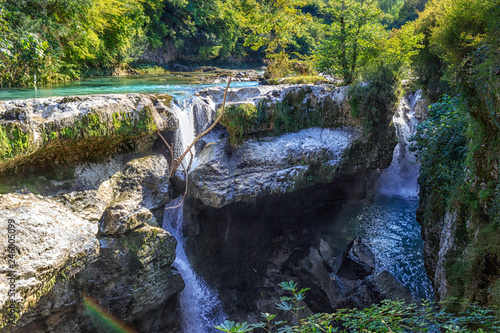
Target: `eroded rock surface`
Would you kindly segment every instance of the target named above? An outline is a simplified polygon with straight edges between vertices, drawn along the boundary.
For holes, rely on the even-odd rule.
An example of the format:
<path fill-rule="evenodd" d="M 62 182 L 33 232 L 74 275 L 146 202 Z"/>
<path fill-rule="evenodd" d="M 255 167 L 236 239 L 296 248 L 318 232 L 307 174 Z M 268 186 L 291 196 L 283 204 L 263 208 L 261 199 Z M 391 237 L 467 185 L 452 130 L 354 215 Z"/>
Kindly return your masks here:
<path fill-rule="evenodd" d="M 92 315 L 92 307 L 101 308 L 123 321 L 132 329 L 142 332 L 176 332 L 179 324 L 176 294 L 184 288 L 184 282 L 176 270 L 171 267 L 175 257 L 176 240 L 167 232 L 157 227 L 163 216 L 163 206 L 171 200 L 172 190 L 168 176 L 168 164 L 165 156 L 150 152 L 152 142 L 139 151 L 105 158 L 97 162 L 78 162 L 54 170 L 61 173 L 55 180 L 44 172 L 37 172 L 24 179 L 22 175 L 10 179 L 28 186 L 39 194 L 10 193 L 0 196 L 0 225 L 7 224 L 9 219 L 15 220 L 17 227 L 16 269 L 15 300 L 22 301 L 15 311 L 16 328 L 3 328 L 9 332 L 96 332 L 103 327 L 98 317 Z M 0 311 L 2 327 L 7 324 L 9 263 L 8 251 L 2 251 L 0 274 Z M 1 244 L 7 244 L 7 239 L 1 238 Z M 25 186 L 20 192 L 30 192 Z M 138 147 L 128 147 L 134 151 Z M 142 138 L 149 135 L 143 132 Z"/>
<path fill-rule="evenodd" d="M 10 169 L 23 169 L 24 165 L 31 164 L 58 163 L 70 162 L 114 151 L 130 150 L 132 146 L 138 148 L 151 145 L 156 131 L 175 130 L 179 123 L 169 108 L 170 100 L 161 96 L 136 94 L 126 95 L 106 95 L 59 97 L 23 100 L 5 101 L 0 102 L 0 172 Z"/>
<path fill-rule="evenodd" d="M 344 152 L 356 138 L 360 136 L 359 132 L 353 129 L 328 129 L 312 128 L 276 137 L 264 138 L 260 140 L 249 140 L 232 152 L 228 151 L 226 139 L 207 144 L 199 155 L 199 165 L 190 173 L 190 182 L 189 195 L 202 201 L 205 205 L 218 208 L 237 202 L 253 202 L 257 198 L 269 195 L 289 193 L 303 187 L 310 186 L 320 182 L 327 182 L 332 180 L 341 163 Z"/>

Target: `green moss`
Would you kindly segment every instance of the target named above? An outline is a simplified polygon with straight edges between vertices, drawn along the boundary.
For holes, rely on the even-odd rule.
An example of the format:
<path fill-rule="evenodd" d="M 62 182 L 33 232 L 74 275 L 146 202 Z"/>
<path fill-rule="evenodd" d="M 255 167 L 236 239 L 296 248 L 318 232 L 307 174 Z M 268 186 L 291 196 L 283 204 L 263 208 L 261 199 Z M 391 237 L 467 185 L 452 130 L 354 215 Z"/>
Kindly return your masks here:
<path fill-rule="evenodd" d="M 307 98 L 312 91 L 311 87 L 304 87 L 295 91 L 291 91 L 286 94 L 282 101 L 269 105 L 264 100 L 256 106 L 252 104 L 234 104 L 227 107 L 221 122 L 228 130 L 230 134 L 230 142 L 234 144 L 239 144 L 253 135 L 281 135 L 287 133 L 300 131 L 300 130 L 313 127 L 338 127 L 346 124 L 339 120 L 340 115 L 340 111 L 337 105 L 330 101 L 330 103 L 325 103 L 325 107 L 311 104 L 311 99 Z"/>
<path fill-rule="evenodd" d="M 225 110 L 225 112 L 220 122 L 228 131 L 230 135 L 230 142 L 236 144 L 240 144 L 248 134 L 257 132 L 259 127 L 264 120 L 263 110 L 258 108 L 252 104 L 234 104 L 228 106 Z"/>
<path fill-rule="evenodd" d="M 9 159 L 28 152 L 30 143 L 32 139 L 29 131 L 25 130 L 20 126 L 16 123 L 8 122 L 9 123 L 0 124 L 0 160 L 4 160 Z"/>
<path fill-rule="evenodd" d="M 321 76 L 317 75 L 304 75 L 300 76 L 292 76 L 281 79 L 270 79 L 268 80 L 268 84 L 272 85 L 283 84 L 309 84 L 324 83 L 328 83 L 328 80 Z"/>

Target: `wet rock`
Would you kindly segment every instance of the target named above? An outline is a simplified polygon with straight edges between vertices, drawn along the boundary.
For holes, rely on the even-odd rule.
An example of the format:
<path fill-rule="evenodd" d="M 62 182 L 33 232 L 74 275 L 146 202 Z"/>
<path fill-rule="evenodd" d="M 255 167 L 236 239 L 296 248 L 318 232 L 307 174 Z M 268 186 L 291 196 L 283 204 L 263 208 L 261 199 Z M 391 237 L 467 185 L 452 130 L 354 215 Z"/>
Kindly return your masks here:
<path fill-rule="evenodd" d="M 361 238 L 357 237 L 349 244 L 342 257 L 342 261 L 338 271 L 337 275 L 343 278 L 351 280 L 358 280 L 363 279 L 374 272 L 375 266 L 375 257 L 372 251 L 362 242 Z"/>
<path fill-rule="evenodd" d="M 174 64 L 170 66 L 170 70 L 178 72 L 186 72 L 190 71 L 190 68 L 186 66 L 178 64 Z"/>
<path fill-rule="evenodd" d="M 417 301 L 410 291 L 401 284 L 390 272 L 385 270 L 378 274 L 372 277 L 372 281 L 376 288 L 380 298 L 385 299 L 397 300 L 401 300 L 407 303 L 416 303 Z"/>
<path fill-rule="evenodd" d="M 415 106 L 415 117 L 420 120 L 422 121 L 427 119 L 428 117 L 428 109 L 430 104 L 428 100 L 424 98 L 420 98 L 417 102 Z"/>

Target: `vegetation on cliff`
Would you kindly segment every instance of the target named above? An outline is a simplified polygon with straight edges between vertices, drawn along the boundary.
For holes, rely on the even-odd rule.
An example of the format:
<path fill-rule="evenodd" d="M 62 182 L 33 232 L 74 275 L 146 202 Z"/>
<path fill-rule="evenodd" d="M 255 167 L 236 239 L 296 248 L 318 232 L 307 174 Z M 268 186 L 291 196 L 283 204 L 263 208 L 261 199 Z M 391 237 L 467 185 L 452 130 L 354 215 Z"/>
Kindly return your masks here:
<path fill-rule="evenodd" d="M 429 120 L 420 126 L 416 141 L 417 152 L 421 165 L 421 207 L 419 217 L 429 249 L 426 254 L 429 263 L 428 268 L 431 277 L 435 274 L 442 239 L 438 235 L 443 226 L 446 214 L 456 216 L 453 229 L 449 231 L 454 247 L 444 255 L 445 278 L 449 284 L 449 296 L 462 297 L 485 304 L 500 304 L 500 237 L 500 188 L 499 184 L 500 142 L 500 98 L 498 94 L 500 87 L 499 65 L 500 53 L 500 8 L 497 1 L 442 0 L 429 2 L 414 24 L 417 30 L 425 34 L 425 47 L 417 59 L 415 69 L 420 82 L 430 98 L 435 98 L 445 91 L 455 97 L 445 97 L 432 107 Z M 434 279 L 435 287 L 445 285 L 446 281 Z"/>

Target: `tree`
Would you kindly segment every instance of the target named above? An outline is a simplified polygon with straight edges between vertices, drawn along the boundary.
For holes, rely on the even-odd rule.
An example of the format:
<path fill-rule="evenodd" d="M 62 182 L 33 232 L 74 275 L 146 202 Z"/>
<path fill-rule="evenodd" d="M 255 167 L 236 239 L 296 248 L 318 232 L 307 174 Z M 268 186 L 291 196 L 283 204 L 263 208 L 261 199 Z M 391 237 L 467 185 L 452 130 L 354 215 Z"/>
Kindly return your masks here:
<path fill-rule="evenodd" d="M 260 10 L 255 11 L 249 23 L 251 33 L 245 42 L 245 46 L 251 46 L 254 51 L 264 47 L 266 55 L 270 62 L 269 78 L 272 78 L 286 75 L 288 63 L 287 47 L 292 43 L 294 37 L 299 37 L 304 33 L 305 24 L 311 20 L 311 15 L 303 13 L 300 8 L 306 3 L 299 0 L 272 0 L 260 5 Z"/>
<path fill-rule="evenodd" d="M 353 83 L 358 73 L 358 68 L 369 63 L 379 54 L 382 41 L 387 37 L 387 33 L 378 20 L 380 12 L 376 6 L 374 0 L 334 0 L 329 2 L 329 6 L 327 10 L 332 20 L 331 25 L 324 28 L 327 29 L 327 37 L 322 44 L 319 45 L 315 52 L 318 58 L 318 66 L 320 70 L 332 75 L 337 75 L 341 77 L 346 85 Z"/>

